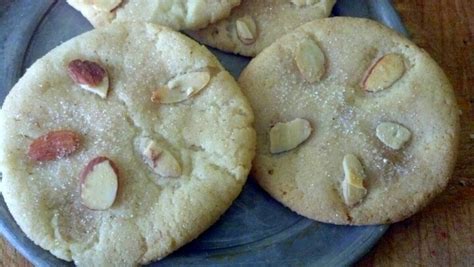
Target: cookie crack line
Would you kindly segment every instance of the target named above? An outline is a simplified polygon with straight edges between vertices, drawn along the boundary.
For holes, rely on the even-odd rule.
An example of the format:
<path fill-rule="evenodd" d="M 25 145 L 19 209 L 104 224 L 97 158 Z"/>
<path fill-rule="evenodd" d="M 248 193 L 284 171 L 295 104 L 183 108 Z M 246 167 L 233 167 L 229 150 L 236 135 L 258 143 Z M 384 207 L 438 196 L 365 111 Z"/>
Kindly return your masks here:
<path fill-rule="evenodd" d="M 238 181 L 239 180 L 236 174 L 233 173 L 223 166 L 219 165 L 214 161 L 210 159 L 211 155 L 216 156 L 219 158 L 223 157 L 218 153 L 214 153 L 210 152 L 203 147 L 202 146 L 190 145 L 189 145 L 185 148 L 192 153 L 196 154 L 201 153 L 207 154 L 210 155 L 205 158 L 205 159 L 209 165 L 210 166 L 218 170 L 220 170 L 227 174 L 230 177 L 236 181 Z M 239 168 L 240 167 L 245 167 L 241 164 L 239 164 L 235 169 Z M 197 178 L 199 179 L 199 177 L 195 176 L 191 176 Z"/>

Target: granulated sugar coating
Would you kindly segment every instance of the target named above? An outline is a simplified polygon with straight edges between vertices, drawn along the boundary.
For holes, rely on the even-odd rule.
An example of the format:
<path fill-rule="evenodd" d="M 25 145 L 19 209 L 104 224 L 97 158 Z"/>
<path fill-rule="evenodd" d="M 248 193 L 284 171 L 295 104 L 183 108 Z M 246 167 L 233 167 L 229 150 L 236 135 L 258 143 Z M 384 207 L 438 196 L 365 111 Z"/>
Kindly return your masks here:
<path fill-rule="evenodd" d="M 396 33 L 372 21 L 353 18 L 330 18 L 309 23 L 278 40 L 254 59 L 242 73 L 239 82 L 245 94 L 249 99 L 256 115 L 257 145 L 257 154 L 252 171 L 258 183 L 276 199 L 301 215 L 320 221 L 339 224 L 375 224 L 396 222 L 410 216 L 428 203 L 434 196 L 445 188 L 454 166 L 459 132 L 458 111 L 452 88 L 442 70 L 424 51 Z M 309 138 L 293 150 L 277 154 L 270 154 L 269 130 L 277 123 L 291 121 L 297 118 L 308 120 L 314 129 Z M 325 63 L 321 80 L 308 83 L 295 54 L 299 45 L 308 39 L 316 44 L 323 51 Z M 411 136 L 399 149 L 393 149 L 376 136 L 376 129 L 382 122 L 390 122 L 407 128 Z M 345 172 L 343 165 L 344 158 L 352 154 L 360 163 L 363 169 L 360 175 L 353 161 Z M 385 132 L 385 142 L 399 139 L 398 133 Z M 368 81 L 378 91 L 368 91 Z M 401 64 L 394 64 L 401 57 Z"/>
<path fill-rule="evenodd" d="M 108 27 L 86 33 L 63 44 L 32 65 L 6 98 L 0 115 L 0 170 L 3 176 L 2 191 L 7 206 L 20 227 L 34 242 L 64 260 L 73 261 L 80 266 L 128 266 L 146 263 L 163 257 L 195 238 L 217 220 L 239 194 L 246 180 L 255 148 L 255 135 L 252 111 L 234 79 L 222 67 L 210 52 L 185 36 L 163 27 L 137 23 L 115 23 Z M 113 205 L 104 211 L 92 210 L 84 206 L 81 197 L 79 176 L 84 167 L 96 156 L 107 156 L 117 165 L 119 189 Z M 29 147 L 33 140 L 53 130 L 70 130 L 80 135 L 80 147 L 68 157 L 37 163 L 28 157 Z M 206 87 L 183 102 L 168 105 L 151 102 L 152 92 L 173 78 L 197 70 L 210 70 L 211 77 Z M 76 59 L 87 60 L 98 63 L 107 71 L 110 82 L 108 94 L 105 99 L 80 87 L 68 76 L 68 63 Z M 159 175 L 145 162 L 145 153 L 138 143 L 145 138 L 152 139 L 176 159 L 181 169 L 179 177 L 171 178 Z"/>

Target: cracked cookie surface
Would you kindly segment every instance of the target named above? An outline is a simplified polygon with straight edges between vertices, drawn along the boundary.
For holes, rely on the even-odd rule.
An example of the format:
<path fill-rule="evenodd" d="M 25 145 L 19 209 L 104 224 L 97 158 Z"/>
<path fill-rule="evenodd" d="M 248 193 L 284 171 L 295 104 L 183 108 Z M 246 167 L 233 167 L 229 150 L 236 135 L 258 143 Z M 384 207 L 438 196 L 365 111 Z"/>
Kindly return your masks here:
<path fill-rule="evenodd" d="M 210 52 L 185 36 L 164 27 L 140 23 L 115 23 L 110 26 L 88 32 L 69 41 L 56 48 L 32 65 L 6 98 L 0 115 L 0 170 L 3 176 L 2 193 L 9 209 L 18 224 L 29 238 L 61 259 L 73 261 L 80 266 L 132 265 L 143 264 L 163 257 L 195 238 L 217 220 L 239 194 L 246 180 L 255 148 L 255 132 L 252 127 L 253 114 L 237 83 Z M 85 165 L 96 156 L 106 156 L 114 162 L 118 171 L 118 191 L 113 206 L 102 211 L 88 209 L 81 203 L 79 176 Z M 28 157 L 28 148 L 34 139 L 54 130 L 69 130 L 80 135 L 80 146 L 67 157 L 41 162 L 34 161 Z M 189 72 L 206 70 L 211 74 L 205 87 L 182 102 L 170 104 L 155 103 L 150 99 L 154 91 L 176 77 Z M 100 64 L 107 72 L 110 84 L 108 93 L 104 99 L 82 88 L 69 77 L 67 67 L 75 59 L 89 60 Z M 179 172 L 172 177 L 164 177 L 152 169 L 144 158 L 142 140 L 151 140 L 175 160 L 173 164 L 179 164 Z"/>
<path fill-rule="evenodd" d="M 423 207 L 437 194 L 445 188 L 454 167 L 459 133 L 458 109 L 452 88 L 444 73 L 429 55 L 410 41 L 378 23 L 363 19 L 335 17 L 312 22 L 302 26 L 273 44 L 251 61 L 239 78 L 239 83 L 255 112 L 257 137 L 257 152 L 252 171 L 259 184 L 280 202 L 302 215 L 320 221 L 339 224 L 375 224 L 395 222 L 408 217 Z M 312 128 L 311 134 L 299 145 L 281 153 L 272 153 L 272 130 L 297 119 L 307 120 Z M 278 137 L 278 145 L 286 145 L 289 141 L 302 140 L 304 127 L 286 127 Z M 308 74 L 318 74 L 316 79 L 308 79 Z"/>
<path fill-rule="evenodd" d="M 191 29 L 199 29 L 228 16 L 232 8 L 240 4 L 240 0 L 159 0 L 155 1 L 143 0 L 66 0 L 69 4 L 79 11 L 96 27 L 107 25 L 114 21 L 138 21 L 154 23 L 170 27 L 176 30 Z"/>

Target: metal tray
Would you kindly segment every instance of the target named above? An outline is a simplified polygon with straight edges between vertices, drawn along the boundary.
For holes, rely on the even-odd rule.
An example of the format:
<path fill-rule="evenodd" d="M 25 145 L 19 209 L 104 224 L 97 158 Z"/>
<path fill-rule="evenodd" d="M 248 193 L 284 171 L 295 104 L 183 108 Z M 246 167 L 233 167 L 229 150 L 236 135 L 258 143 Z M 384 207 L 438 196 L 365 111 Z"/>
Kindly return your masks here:
<path fill-rule="evenodd" d="M 257 186 L 255 182 L 250 178 L 242 193 L 232 206 L 218 222 L 196 240 L 175 252 L 160 262 L 160 266 L 222 266 L 279 265 L 343 266 L 352 264 L 365 254 L 374 245 L 387 229 L 387 225 L 355 227 L 330 225 L 313 221 L 297 215 L 274 200 Z M 92 29 L 91 25 L 76 11 L 67 5 L 65 1 L 45 0 L 38 1 L 24 0 L 0 0 L 0 97 L 2 102 L 11 88 L 31 64 L 59 44 L 81 33 Z M 29 240 L 15 223 L 2 198 L 0 198 L 0 233 L 35 266 L 69 266 L 73 264 L 58 259 Z M 373 18 L 406 35 L 407 33 L 389 0 L 339 0 L 333 11 L 334 16 L 352 16 Z M 250 59 L 224 53 L 211 49 L 231 73 L 237 77 Z"/>

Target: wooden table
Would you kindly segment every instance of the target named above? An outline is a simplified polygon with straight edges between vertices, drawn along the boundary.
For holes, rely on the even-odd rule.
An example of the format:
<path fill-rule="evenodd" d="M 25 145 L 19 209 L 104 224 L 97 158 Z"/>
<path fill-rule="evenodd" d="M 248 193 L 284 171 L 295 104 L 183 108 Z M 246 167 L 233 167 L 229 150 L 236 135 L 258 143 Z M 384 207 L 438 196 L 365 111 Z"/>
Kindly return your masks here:
<path fill-rule="evenodd" d="M 459 157 L 454 176 L 446 191 L 424 210 L 406 221 L 393 225 L 373 250 L 361 260 L 358 266 L 474 266 L 474 0 L 393 0 L 409 30 L 412 34 L 412 39 L 420 46 L 428 51 L 446 72 L 454 86 L 462 113 L 462 132 Z M 0 238 L 0 266 L 32 266 L 21 255 Z"/>

